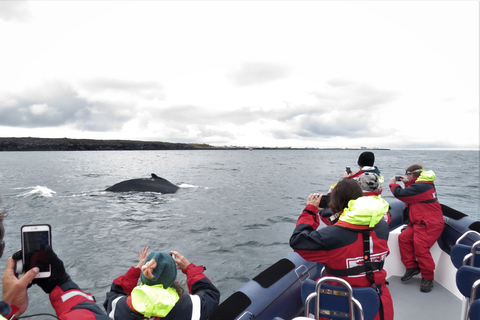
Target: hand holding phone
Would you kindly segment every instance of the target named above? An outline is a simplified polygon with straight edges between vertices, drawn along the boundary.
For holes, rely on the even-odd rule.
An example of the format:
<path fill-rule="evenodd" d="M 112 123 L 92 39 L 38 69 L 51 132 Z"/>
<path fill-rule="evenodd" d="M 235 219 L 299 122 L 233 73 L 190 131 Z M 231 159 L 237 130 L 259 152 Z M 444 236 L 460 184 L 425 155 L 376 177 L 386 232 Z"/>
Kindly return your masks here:
<path fill-rule="evenodd" d="M 51 245 L 45 249 L 45 253 L 48 261 L 51 265 L 51 276 L 47 278 L 37 278 L 33 280 L 33 283 L 41 287 L 44 292 L 48 294 L 57 286 L 60 286 L 66 282 L 71 280 L 70 276 L 66 272 L 65 267 L 63 262 L 56 254 L 53 250 Z"/>
<path fill-rule="evenodd" d="M 346 170 L 347 174 L 351 174 L 351 170 L 350 166 L 346 166 Z"/>
<path fill-rule="evenodd" d="M 34 267 L 38 267 L 40 271 L 36 277 L 37 278 L 47 278 L 51 276 L 51 266 L 45 252 L 46 248 L 51 245 L 51 227 L 47 224 L 43 224 L 39 225 L 25 225 L 21 227 L 22 256 L 22 260 L 25 273 Z"/>

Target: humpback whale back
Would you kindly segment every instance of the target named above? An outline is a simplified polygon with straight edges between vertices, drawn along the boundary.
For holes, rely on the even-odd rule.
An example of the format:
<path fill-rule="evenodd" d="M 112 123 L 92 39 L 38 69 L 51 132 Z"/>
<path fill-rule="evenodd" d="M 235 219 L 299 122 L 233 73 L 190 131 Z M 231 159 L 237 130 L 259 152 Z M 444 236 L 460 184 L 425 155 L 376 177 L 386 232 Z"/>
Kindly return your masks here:
<path fill-rule="evenodd" d="M 145 178 L 126 180 L 118 183 L 106 189 L 106 191 L 119 192 L 127 192 L 131 191 L 142 192 L 158 192 L 164 194 L 170 193 L 174 193 L 180 188 L 167 180 L 158 176 L 152 172 L 151 178 Z"/>

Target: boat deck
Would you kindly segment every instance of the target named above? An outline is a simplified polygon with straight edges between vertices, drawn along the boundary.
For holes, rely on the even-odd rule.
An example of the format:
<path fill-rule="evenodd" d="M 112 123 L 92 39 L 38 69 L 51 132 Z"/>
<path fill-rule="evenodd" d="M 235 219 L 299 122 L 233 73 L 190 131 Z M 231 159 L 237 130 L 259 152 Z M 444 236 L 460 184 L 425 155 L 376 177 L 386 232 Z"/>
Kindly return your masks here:
<path fill-rule="evenodd" d="M 437 282 L 434 282 L 434 286 L 431 292 L 425 293 L 420 291 L 420 284 L 421 278 L 417 276 L 410 280 L 405 282 L 400 281 L 401 276 L 393 276 L 388 279 L 389 287 L 394 305 L 395 320 L 428 319 L 442 319 L 461 320 L 461 315 L 462 301 L 456 296 Z"/>

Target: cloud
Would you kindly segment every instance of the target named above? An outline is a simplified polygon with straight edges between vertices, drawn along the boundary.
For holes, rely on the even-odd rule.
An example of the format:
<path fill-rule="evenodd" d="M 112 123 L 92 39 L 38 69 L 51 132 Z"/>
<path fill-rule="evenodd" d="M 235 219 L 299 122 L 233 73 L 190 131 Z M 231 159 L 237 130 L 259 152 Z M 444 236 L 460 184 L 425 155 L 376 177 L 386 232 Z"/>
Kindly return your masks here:
<path fill-rule="evenodd" d="M 0 102 L 0 125 L 15 127 L 34 128 L 61 126 L 68 125 L 80 130 L 106 131 L 120 129 L 122 125 L 128 118 L 119 106 L 107 103 L 95 101 L 90 101 L 79 96 L 77 92 L 70 86 L 59 82 L 49 82 L 35 88 L 32 88 L 16 94 L 12 94 Z"/>
<path fill-rule="evenodd" d="M 229 78 L 232 83 L 238 86 L 248 86 L 253 85 L 262 84 L 274 81 L 287 77 L 289 73 L 288 67 L 277 64 L 262 62 L 245 62 L 238 68 L 229 75 Z"/>
<path fill-rule="evenodd" d="M 28 2 L 23 0 L 16 0 L 14 1 L 0 1 L 0 20 L 9 21 L 26 22 L 30 20 L 32 16 L 30 11 L 28 7 Z"/>
<path fill-rule="evenodd" d="M 162 86 L 153 81 L 127 81 L 122 79 L 106 78 L 97 78 L 82 83 L 82 87 L 93 94 L 114 94 L 118 95 L 120 93 L 125 94 L 129 94 L 136 97 L 136 99 L 142 98 L 149 99 L 162 99 L 164 98 Z"/>

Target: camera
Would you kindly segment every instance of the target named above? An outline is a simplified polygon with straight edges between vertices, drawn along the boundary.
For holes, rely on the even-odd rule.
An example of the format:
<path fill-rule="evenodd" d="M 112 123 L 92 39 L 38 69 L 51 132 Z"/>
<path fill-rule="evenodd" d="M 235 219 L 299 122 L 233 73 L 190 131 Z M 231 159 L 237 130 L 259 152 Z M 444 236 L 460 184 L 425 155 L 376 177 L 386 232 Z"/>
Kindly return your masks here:
<path fill-rule="evenodd" d="M 350 174 L 351 173 L 351 169 L 350 166 L 347 166 L 346 169 L 347 174 Z"/>
<path fill-rule="evenodd" d="M 330 195 L 323 195 L 321 198 L 319 205 L 319 208 L 328 208 L 328 205 L 330 201 Z"/>
<path fill-rule="evenodd" d="M 397 181 L 401 181 L 401 176 L 395 176 L 395 180 Z"/>

